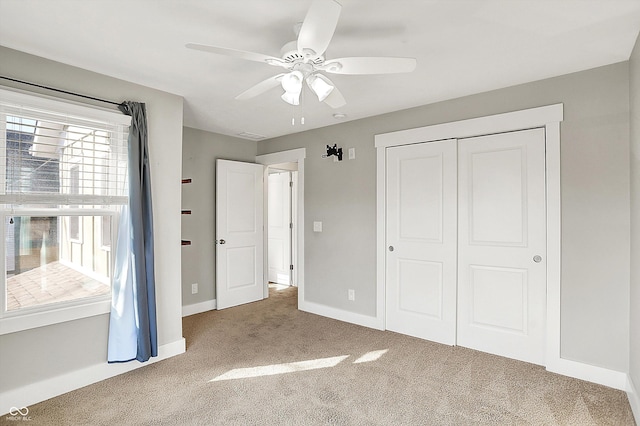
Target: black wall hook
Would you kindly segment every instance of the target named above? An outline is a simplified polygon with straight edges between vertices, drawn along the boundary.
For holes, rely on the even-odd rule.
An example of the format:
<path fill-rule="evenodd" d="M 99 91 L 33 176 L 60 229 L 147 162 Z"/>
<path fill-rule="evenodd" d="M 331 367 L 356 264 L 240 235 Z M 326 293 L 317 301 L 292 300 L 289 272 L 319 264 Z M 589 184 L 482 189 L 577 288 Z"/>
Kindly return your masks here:
<path fill-rule="evenodd" d="M 342 148 L 338 148 L 336 143 L 333 147 L 327 145 L 327 150 L 326 157 L 329 157 L 334 155 L 338 157 L 338 161 L 342 161 L 343 152 Z"/>

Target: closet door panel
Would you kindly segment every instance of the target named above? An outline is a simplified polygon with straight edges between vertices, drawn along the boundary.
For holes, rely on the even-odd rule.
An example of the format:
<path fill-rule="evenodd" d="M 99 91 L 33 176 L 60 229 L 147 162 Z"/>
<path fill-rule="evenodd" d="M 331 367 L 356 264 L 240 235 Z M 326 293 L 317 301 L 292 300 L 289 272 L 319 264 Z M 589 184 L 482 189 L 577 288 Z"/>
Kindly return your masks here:
<path fill-rule="evenodd" d="M 545 149 L 543 128 L 459 140 L 458 149 L 459 196 L 458 253 L 458 345 L 538 364 L 544 364 L 544 349 L 546 306 L 546 275 L 545 170 Z"/>
<path fill-rule="evenodd" d="M 446 344 L 455 344 L 456 308 L 456 184 L 456 140 L 445 141 L 387 148 L 387 209 L 386 238 L 387 245 L 386 270 L 386 329 Z"/>

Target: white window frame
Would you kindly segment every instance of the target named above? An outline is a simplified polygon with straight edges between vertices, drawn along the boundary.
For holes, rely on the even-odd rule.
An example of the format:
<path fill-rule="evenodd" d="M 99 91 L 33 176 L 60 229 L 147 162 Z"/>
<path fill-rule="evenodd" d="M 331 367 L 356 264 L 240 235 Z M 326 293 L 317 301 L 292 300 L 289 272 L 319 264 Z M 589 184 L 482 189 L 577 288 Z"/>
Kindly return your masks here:
<path fill-rule="evenodd" d="M 5 245 L 0 243 L 0 256 L 2 268 L 0 280 L 0 335 L 108 313 L 111 307 L 111 292 L 105 295 L 30 307 L 11 312 L 6 312 L 6 282 Z M 97 121 L 130 127 L 131 117 L 115 111 L 74 102 L 12 89 L 0 88 L 0 116 L 11 115 L 4 108 L 3 103 L 10 103 L 42 114 L 48 111 L 55 111 L 55 116 L 64 115 L 79 123 L 84 120 Z M 49 209 L 17 208 L 7 209 L 4 204 L 0 204 L 0 220 L 13 216 L 59 215 L 77 214 L 94 216 L 110 214 L 112 223 L 118 223 L 118 215 L 111 209 Z M 0 149 L 5 149 L 6 124 L 4 118 L 0 119 Z M 0 164 L 0 192 L 4 193 L 6 181 L 6 172 L 4 164 Z M 97 196 L 95 204 L 102 204 L 105 196 Z M 0 239 L 4 239 L 5 230 L 3 226 L 0 230 Z M 112 226 L 112 242 L 115 241 L 115 227 Z M 114 259 L 111 255 L 111 270 L 114 270 Z"/>

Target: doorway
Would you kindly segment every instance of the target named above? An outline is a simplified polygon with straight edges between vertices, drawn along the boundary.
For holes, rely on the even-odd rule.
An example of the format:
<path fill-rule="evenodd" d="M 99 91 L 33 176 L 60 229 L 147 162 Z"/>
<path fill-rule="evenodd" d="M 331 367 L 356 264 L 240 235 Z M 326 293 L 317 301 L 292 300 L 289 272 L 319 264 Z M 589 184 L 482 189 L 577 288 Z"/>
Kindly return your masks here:
<path fill-rule="evenodd" d="M 304 167 L 305 149 L 297 149 L 282 152 L 257 156 L 256 163 L 251 163 L 223 160 L 218 160 L 216 187 L 216 293 L 219 299 L 217 308 L 221 309 L 269 297 L 268 238 L 268 208 L 267 199 L 269 166 L 276 165 L 281 169 L 290 167 L 294 182 L 293 193 L 291 197 L 293 219 L 292 223 L 302 230 L 304 226 Z M 291 257 L 294 263 L 291 278 L 297 287 L 298 307 L 304 299 L 304 232 L 298 232 L 294 229 L 291 247 Z"/>
<path fill-rule="evenodd" d="M 267 221 L 268 225 L 267 236 L 267 255 L 268 277 L 269 284 L 296 286 L 295 275 L 295 234 L 298 230 L 296 219 L 297 202 L 295 198 L 297 182 L 297 163 L 285 163 L 268 166 L 267 193 Z"/>
<path fill-rule="evenodd" d="M 276 171 L 291 172 L 292 185 L 291 190 L 291 223 L 293 223 L 293 229 L 291 233 L 290 254 L 291 262 L 289 266 L 291 273 L 290 278 L 292 285 L 297 286 L 298 302 L 298 308 L 302 307 L 304 303 L 304 160 L 306 156 L 306 149 L 300 148 L 256 156 L 256 162 L 265 166 L 265 212 L 269 210 L 268 202 L 269 194 L 269 171 L 272 169 Z M 264 218 L 265 247 L 264 290 L 264 298 L 269 297 L 269 249 L 268 245 L 269 235 L 269 213 Z"/>

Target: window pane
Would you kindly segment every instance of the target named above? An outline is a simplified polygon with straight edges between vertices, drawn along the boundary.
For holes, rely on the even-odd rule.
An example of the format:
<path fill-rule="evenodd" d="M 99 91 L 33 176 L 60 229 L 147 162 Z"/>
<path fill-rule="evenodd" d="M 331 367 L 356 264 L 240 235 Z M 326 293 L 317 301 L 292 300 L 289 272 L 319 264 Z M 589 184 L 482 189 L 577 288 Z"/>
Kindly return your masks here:
<path fill-rule="evenodd" d="M 6 218 L 5 228 L 6 244 L 6 279 L 7 311 L 11 312 L 20 309 L 108 294 L 110 290 L 111 263 L 110 252 L 101 249 L 101 242 L 97 237 L 101 231 L 103 221 L 107 216 L 15 216 Z M 81 224 L 79 238 L 71 238 L 72 218 Z"/>

